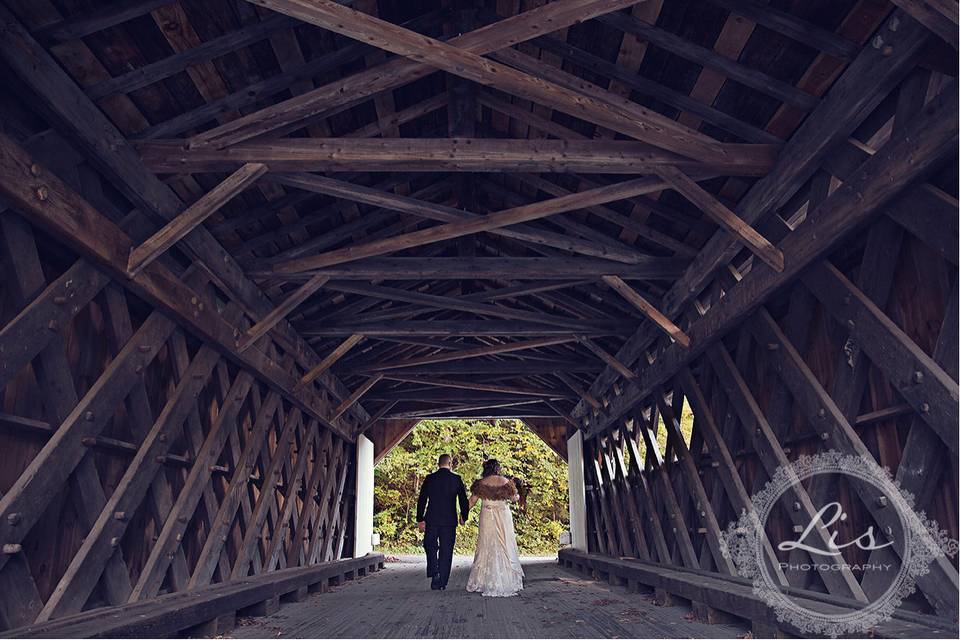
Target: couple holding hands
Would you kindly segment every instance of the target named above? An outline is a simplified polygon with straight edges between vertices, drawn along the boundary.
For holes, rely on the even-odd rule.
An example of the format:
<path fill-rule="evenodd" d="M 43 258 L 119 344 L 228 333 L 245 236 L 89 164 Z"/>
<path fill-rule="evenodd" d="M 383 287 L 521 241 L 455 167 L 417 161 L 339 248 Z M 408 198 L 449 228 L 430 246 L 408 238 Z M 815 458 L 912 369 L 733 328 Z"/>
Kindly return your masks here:
<path fill-rule="evenodd" d="M 476 551 L 466 589 L 486 596 L 505 597 L 517 595 L 523 587 L 523 571 L 521 567 L 513 522 L 509 504 L 519 499 L 517 487 L 512 480 L 502 475 L 499 462 L 492 458 L 483 463 L 482 477 L 472 484 L 469 499 L 462 478 L 452 471 L 452 458 L 448 453 L 439 456 L 439 469 L 425 478 L 418 498 L 417 513 L 418 526 L 424 534 L 423 544 L 427 557 L 427 571 L 433 590 L 444 590 L 449 580 L 458 524 L 466 523 L 470 510 L 480 501 L 481 505 Z M 459 518 L 456 512 L 459 503 Z"/>

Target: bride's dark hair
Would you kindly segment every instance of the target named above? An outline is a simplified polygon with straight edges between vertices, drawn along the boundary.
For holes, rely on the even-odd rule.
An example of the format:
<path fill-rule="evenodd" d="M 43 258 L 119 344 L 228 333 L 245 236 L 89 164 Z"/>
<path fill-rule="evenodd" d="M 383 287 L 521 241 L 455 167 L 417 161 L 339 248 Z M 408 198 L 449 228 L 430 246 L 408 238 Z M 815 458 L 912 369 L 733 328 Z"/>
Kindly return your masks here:
<path fill-rule="evenodd" d="M 501 475 L 501 466 L 498 460 L 492 458 L 487 460 L 483 464 L 482 473 L 482 477 L 486 477 L 494 475 Z"/>

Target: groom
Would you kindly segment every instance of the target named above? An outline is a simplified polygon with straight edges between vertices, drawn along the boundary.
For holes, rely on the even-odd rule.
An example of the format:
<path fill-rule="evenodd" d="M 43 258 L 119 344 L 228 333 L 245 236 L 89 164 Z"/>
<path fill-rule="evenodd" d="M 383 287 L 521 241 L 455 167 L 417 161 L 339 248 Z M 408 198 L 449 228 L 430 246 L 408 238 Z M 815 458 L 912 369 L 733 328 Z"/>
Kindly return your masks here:
<path fill-rule="evenodd" d="M 456 504 L 459 499 L 460 514 L 459 523 L 464 524 L 467 518 L 469 507 L 465 486 L 460 476 L 452 472 L 452 457 L 448 454 L 444 454 L 439 457 L 438 463 L 439 469 L 425 478 L 419 495 L 417 507 L 417 518 L 419 530 L 425 534 L 423 544 L 427 557 L 427 571 L 432 590 L 445 590 L 450 575 L 458 521 Z"/>

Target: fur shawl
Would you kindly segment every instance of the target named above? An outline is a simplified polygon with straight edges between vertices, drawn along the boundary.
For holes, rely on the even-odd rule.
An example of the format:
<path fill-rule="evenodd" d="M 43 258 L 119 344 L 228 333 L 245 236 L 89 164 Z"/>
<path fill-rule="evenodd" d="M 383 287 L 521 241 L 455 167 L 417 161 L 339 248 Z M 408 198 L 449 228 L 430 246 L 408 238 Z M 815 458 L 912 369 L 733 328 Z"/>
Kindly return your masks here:
<path fill-rule="evenodd" d="M 519 494 L 513 481 L 509 481 L 502 485 L 498 486 L 493 486 L 482 483 L 479 479 L 471 485 L 471 493 L 480 498 L 487 500 L 512 500 Z"/>

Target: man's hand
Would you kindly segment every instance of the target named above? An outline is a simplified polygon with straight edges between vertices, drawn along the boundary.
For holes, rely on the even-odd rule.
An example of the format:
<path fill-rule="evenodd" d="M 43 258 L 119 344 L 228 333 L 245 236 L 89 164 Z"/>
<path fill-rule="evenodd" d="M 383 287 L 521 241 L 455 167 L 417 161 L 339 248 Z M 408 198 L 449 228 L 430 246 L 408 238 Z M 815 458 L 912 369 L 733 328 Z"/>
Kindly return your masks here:
<path fill-rule="evenodd" d="M 418 523 L 418 528 L 421 533 L 425 532 L 426 525 L 425 521 L 421 521 L 419 522 Z"/>

